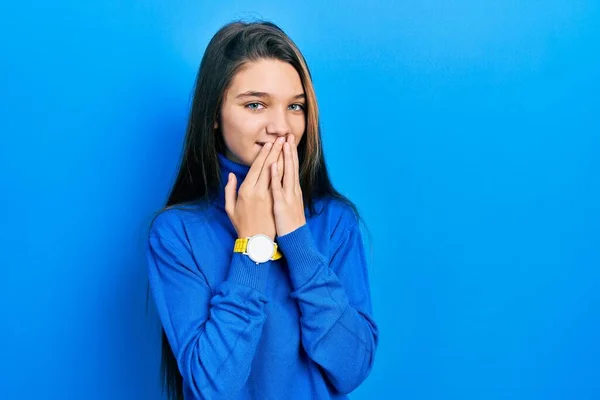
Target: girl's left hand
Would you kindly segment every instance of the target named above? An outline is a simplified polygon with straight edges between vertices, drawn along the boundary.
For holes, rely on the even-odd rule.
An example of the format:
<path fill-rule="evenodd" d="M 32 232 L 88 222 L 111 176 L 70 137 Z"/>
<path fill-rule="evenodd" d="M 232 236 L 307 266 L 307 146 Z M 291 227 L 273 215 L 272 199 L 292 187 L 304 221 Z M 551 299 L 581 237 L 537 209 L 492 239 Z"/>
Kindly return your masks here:
<path fill-rule="evenodd" d="M 294 135 L 289 134 L 283 148 L 283 171 L 279 170 L 278 163 L 273 163 L 271 167 L 272 176 L 271 183 L 274 205 L 274 213 L 277 236 L 282 236 L 295 230 L 306 224 L 302 192 L 299 180 L 299 165 L 297 148 Z M 283 187 L 281 183 L 281 174 L 283 174 Z"/>

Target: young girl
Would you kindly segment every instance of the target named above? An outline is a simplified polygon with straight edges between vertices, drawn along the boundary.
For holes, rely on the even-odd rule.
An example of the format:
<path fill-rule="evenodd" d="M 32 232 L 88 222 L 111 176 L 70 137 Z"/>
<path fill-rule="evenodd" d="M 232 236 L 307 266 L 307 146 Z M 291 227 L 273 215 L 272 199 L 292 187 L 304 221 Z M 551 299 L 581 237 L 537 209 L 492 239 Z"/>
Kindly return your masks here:
<path fill-rule="evenodd" d="M 170 399 L 342 399 L 362 383 L 372 369 L 378 341 L 378 327 L 373 319 L 366 260 L 356 207 L 331 186 L 322 150 L 317 104 L 309 70 L 299 49 L 279 27 L 269 22 L 249 23 L 235 22 L 222 27 L 210 41 L 200 65 L 179 174 L 164 209 L 159 212 L 151 225 L 148 246 L 149 282 L 163 328 L 163 370 Z"/>

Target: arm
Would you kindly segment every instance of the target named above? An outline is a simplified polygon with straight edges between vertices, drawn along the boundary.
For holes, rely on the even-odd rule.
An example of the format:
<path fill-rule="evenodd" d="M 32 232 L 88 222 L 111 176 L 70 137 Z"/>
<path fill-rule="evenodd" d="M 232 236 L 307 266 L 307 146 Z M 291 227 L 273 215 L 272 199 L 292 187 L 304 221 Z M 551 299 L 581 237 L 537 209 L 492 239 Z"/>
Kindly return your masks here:
<path fill-rule="evenodd" d="M 220 398 L 237 392 L 243 387 L 249 375 L 251 365 L 266 317 L 265 308 L 268 300 L 265 296 L 266 281 L 271 262 L 257 265 L 240 253 L 233 253 L 228 277 L 213 293 L 194 258 L 185 235 L 171 232 L 164 233 L 155 228 L 150 234 L 148 252 L 148 270 L 151 289 L 163 327 L 175 356 L 184 381 L 190 387 L 196 398 Z"/>
<path fill-rule="evenodd" d="M 310 358 L 322 367 L 330 381 L 339 392 L 349 393 L 361 384 L 368 375 L 372 367 L 378 341 L 378 327 L 373 319 L 367 270 L 362 239 L 358 225 L 354 222 L 340 237 L 331 260 L 327 260 L 319 253 L 307 223 L 294 231 L 278 238 L 278 242 L 287 260 L 294 289 L 292 296 L 297 299 L 301 312 L 302 343 Z"/>

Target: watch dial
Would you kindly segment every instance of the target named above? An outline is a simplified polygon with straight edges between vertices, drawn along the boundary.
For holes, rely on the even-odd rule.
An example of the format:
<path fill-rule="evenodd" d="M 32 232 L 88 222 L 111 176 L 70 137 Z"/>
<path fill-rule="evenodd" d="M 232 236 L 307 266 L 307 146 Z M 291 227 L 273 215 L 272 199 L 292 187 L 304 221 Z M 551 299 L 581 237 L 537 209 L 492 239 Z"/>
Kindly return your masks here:
<path fill-rule="evenodd" d="M 269 260 L 272 256 L 274 251 L 274 244 L 268 236 L 260 234 L 254 236 L 249 240 L 248 245 L 247 252 L 251 259 L 256 262 L 265 262 Z"/>

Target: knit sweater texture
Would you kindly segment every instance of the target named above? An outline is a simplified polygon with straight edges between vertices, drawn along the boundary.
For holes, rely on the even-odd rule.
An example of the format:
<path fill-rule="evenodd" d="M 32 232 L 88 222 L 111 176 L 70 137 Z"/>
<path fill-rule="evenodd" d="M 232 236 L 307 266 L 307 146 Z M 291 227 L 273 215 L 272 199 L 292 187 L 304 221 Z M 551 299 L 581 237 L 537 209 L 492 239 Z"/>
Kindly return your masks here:
<path fill-rule="evenodd" d="M 289 233 L 274 239 L 284 257 L 256 265 L 247 255 L 232 252 L 237 234 L 225 211 L 224 188 L 230 171 L 236 175 L 239 189 L 250 167 L 231 161 L 219 152 L 221 189 L 218 196 L 209 202 L 202 201 L 164 210 L 153 221 L 148 239 L 147 260 L 150 288 L 159 316 L 182 375 L 185 399 L 343 399 L 363 382 L 372 369 L 378 341 L 378 329 L 373 317 L 367 265 L 362 237 L 357 218 L 349 205 L 333 197 L 315 199 L 316 214 L 312 215 L 305 208 L 306 224 Z"/>

